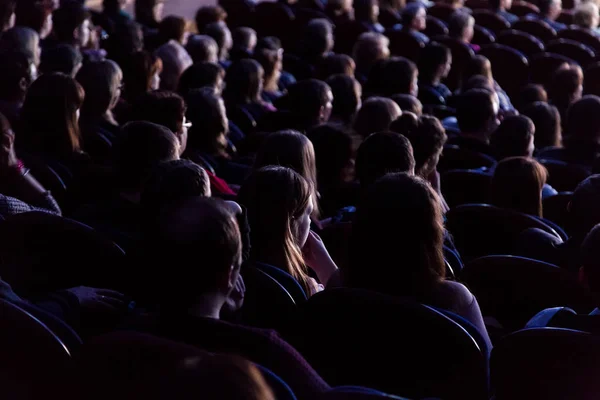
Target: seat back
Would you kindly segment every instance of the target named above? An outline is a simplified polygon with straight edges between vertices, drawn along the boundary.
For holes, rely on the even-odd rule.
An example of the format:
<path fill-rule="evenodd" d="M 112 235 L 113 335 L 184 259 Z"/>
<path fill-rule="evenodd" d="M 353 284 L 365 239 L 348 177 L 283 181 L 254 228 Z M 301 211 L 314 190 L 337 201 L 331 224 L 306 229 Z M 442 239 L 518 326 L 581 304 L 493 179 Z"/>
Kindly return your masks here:
<path fill-rule="evenodd" d="M 474 35 L 471 43 L 481 46 L 487 45 L 491 44 L 495 42 L 495 36 L 493 32 L 484 27 L 475 24 L 474 29 Z"/>
<path fill-rule="evenodd" d="M 570 39 L 557 39 L 546 43 L 546 51 L 553 53 L 563 55 L 577 62 L 583 68 L 585 68 L 595 60 L 596 55 L 592 49 L 584 44 Z"/>
<path fill-rule="evenodd" d="M 586 332 L 596 335 L 600 335 L 600 317 L 597 313 L 585 314 L 578 314 L 573 310 L 567 307 L 554 307 L 543 310 L 530 319 L 525 328 L 545 328 L 550 327 L 570 329 Z"/>
<path fill-rule="evenodd" d="M 529 61 L 530 65 L 530 77 L 532 82 L 544 85 L 545 86 L 551 83 L 551 79 L 558 68 L 565 63 L 570 64 L 577 64 L 574 60 L 562 55 L 546 52 L 538 54 L 531 57 Z"/>
<path fill-rule="evenodd" d="M 510 47 L 500 44 L 493 44 L 482 47 L 480 53 L 489 59 L 492 65 L 495 80 L 510 94 L 516 94 L 529 80 L 529 64 L 525 55 Z"/>
<path fill-rule="evenodd" d="M 559 15 L 556 19 L 556 22 L 561 23 L 568 26 L 573 24 L 574 22 L 574 13 L 570 10 L 563 9 Z"/>
<path fill-rule="evenodd" d="M 431 15 L 427 15 L 426 20 L 426 27 L 423 33 L 429 37 L 440 36 L 444 36 L 448 35 L 448 29 L 445 23 L 441 20 Z"/>
<path fill-rule="evenodd" d="M 478 9 L 474 10 L 472 14 L 476 21 L 477 25 L 481 26 L 491 31 L 496 35 L 505 30 L 510 28 L 510 23 L 500 15 L 490 10 L 484 9 Z"/>
<path fill-rule="evenodd" d="M 282 42 L 284 47 L 288 47 L 293 44 L 291 38 L 292 32 L 295 25 L 295 17 L 292 11 L 287 5 L 276 2 L 260 2 L 255 7 L 255 28 L 259 36 L 277 36 Z"/>
<path fill-rule="evenodd" d="M 560 306 L 567 306 L 583 312 L 590 312 L 594 303 L 592 298 L 572 273 L 557 266 L 528 258 L 508 256 L 486 256 L 467 263 L 459 277 L 469 288 L 476 297 L 484 317 L 492 317 L 501 323 L 503 327 L 511 331 L 523 328 L 528 321 L 540 311 L 546 308 Z"/>
<path fill-rule="evenodd" d="M 30 212 L 9 216 L 0 226 L 0 276 L 12 285 L 15 291 L 25 296 L 83 285 L 95 287 L 113 287 L 124 274 L 123 265 L 125 253 L 117 245 L 91 228 L 76 221 L 43 212 Z"/>
<path fill-rule="evenodd" d="M 460 88 L 462 84 L 462 78 L 463 72 L 466 66 L 474 56 L 473 50 L 466 44 L 453 38 L 440 36 L 437 36 L 432 39 L 439 43 L 446 45 L 450 49 L 452 56 L 452 64 L 450 72 L 444 82 L 448 86 L 450 90 L 456 90 Z"/>
<path fill-rule="evenodd" d="M 521 18 L 516 22 L 512 24 L 512 29 L 522 31 L 531 34 L 545 43 L 555 39 L 557 35 L 556 31 L 545 22 L 537 19 Z"/>
<path fill-rule="evenodd" d="M 497 43 L 507 46 L 519 51 L 527 57 L 530 57 L 536 54 L 544 52 L 544 44 L 537 38 L 530 34 L 512 29 L 503 32 L 499 34 L 496 40 Z"/>
<path fill-rule="evenodd" d="M 486 358 L 474 339 L 458 324 L 429 307 L 409 301 L 364 290 L 341 288 L 324 291 L 313 296 L 302 307 L 296 346 L 321 376 L 333 386 L 346 385 L 359 385 L 410 398 L 437 397 L 448 399 L 475 399 L 486 398 Z"/>
<path fill-rule="evenodd" d="M 597 378 L 600 373 L 600 338 L 590 334 L 572 330 L 553 328 L 538 328 L 518 331 L 503 338 L 494 348 L 491 359 L 492 381 L 496 400 L 516 400 L 535 399 L 556 400 L 560 399 L 587 400 L 595 399 L 600 391 L 600 382 Z"/>
<path fill-rule="evenodd" d="M 548 183 L 555 189 L 560 192 L 565 191 L 574 191 L 577 185 L 591 175 L 591 171 L 587 168 L 580 165 L 567 163 L 562 161 L 549 159 L 539 159 L 538 161 L 548 169 Z"/>
<path fill-rule="evenodd" d="M 447 23 L 450 19 L 451 15 L 456 11 L 451 5 L 440 2 L 436 2 L 427 10 L 427 14 L 432 16 Z"/>
<path fill-rule="evenodd" d="M 558 233 L 538 218 L 511 210 L 496 207 L 484 204 L 468 204 L 458 206 L 450 210 L 447 214 L 446 226 L 452 235 L 456 246 L 464 261 L 468 261 L 478 257 L 496 254 L 513 254 L 516 240 L 523 231 L 529 228 L 538 228 L 550 234 L 560 238 Z"/>
<path fill-rule="evenodd" d="M 483 203 L 488 203 L 490 185 L 492 176 L 489 172 L 474 170 L 451 170 L 444 173 L 441 178 L 442 192 L 446 201 L 451 208 L 464 204 Z"/>
<path fill-rule="evenodd" d="M 445 145 L 443 151 L 443 155 L 440 159 L 438 166 L 438 170 L 441 172 L 457 169 L 465 170 L 482 168 L 491 168 L 495 166 L 497 162 L 491 156 L 468 149 L 461 148 L 455 145 Z"/>
<path fill-rule="evenodd" d="M 539 14 L 539 8 L 535 5 L 529 2 L 520 0 L 517 0 L 512 3 L 510 10 L 511 13 L 520 17 L 523 17 L 530 14 Z"/>
<path fill-rule="evenodd" d="M 600 62 L 596 62 L 588 66 L 589 67 L 585 70 L 584 85 L 584 94 L 600 95 Z"/>
<path fill-rule="evenodd" d="M 420 56 L 422 50 L 426 45 L 409 33 L 402 30 L 394 30 L 387 33 L 387 35 L 390 41 L 390 51 L 392 55 L 405 57 L 415 62 L 417 62 Z"/>
<path fill-rule="evenodd" d="M 596 54 L 600 54 L 600 39 L 595 35 L 589 31 L 575 26 L 571 26 L 567 29 L 560 30 L 557 35 L 559 39 L 566 39 L 581 43 L 587 46 L 593 50 Z"/>
<path fill-rule="evenodd" d="M 264 272 L 273 278 L 285 288 L 294 300 L 297 305 L 307 300 L 308 297 L 305 291 L 300 285 L 293 276 L 277 267 L 263 263 L 256 262 L 252 264 L 252 266 Z"/>

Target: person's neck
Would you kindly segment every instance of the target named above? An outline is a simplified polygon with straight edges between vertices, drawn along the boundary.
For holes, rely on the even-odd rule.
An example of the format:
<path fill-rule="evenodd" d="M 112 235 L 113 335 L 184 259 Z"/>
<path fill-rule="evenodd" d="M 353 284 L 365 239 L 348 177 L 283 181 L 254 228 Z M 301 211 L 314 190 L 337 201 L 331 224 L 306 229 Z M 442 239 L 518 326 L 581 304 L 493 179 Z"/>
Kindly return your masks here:
<path fill-rule="evenodd" d="M 270 80 L 265 82 L 263 90 L 266 92 L 276 92 L 278 89 L 278 85 L 276 80 L 272 79 Z"/>
<path fill-rule="evenodd" d="M 219 320 L 220 318 L 220 312 L 225 302 L 221 295 L 213 293 L 209 293 L 200 295 L 195 305 L 188 310 L 188 314 L 197 317 L 205 318 L 209 318 Z"/>

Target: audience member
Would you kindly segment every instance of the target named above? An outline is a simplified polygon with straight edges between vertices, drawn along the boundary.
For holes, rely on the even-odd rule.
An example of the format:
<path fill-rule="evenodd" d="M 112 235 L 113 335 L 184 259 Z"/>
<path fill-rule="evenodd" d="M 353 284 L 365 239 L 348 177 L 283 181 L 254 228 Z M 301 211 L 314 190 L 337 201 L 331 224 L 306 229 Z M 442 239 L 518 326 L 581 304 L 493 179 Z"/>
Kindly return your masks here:
<path fill-rule="evenodd" d="M 206 26 L 203 32 L 207 35 L 211 37 L 215 40 L 217 44 L 219 49 L 218 58 L 219 63 L 226 69 L 229 65 L 229 53 L 231 50 L 233 45 L 233 41 L 231 33 L 227 25 L 223 22 L 213 22 Z"/>
<path fill-rule="evenodd" d="M 75 77 L 83 65 L 83 58 L 81 52 L 75 47 L 65 44 L 60 44 L 44 51 L 41 56 L 40 71 L 42 74 L 47 73 L 58 72 L 63 73 L 72 77 Z"/>
<path fill-rule="evenodd" d="M 205 87 L 209 87 L 214 89 L 216 93 L 221 94 L 224 86 L 225 70 L 219 65 L 215 63 L 204 62 L 190 66 L 182 75 L 179 81 L 178 93 L 185 98 L 192 91 L 196 89 L 200 89 Z"/>
<path fill-rule="evenodd" d="M 477 45 L 471 43 L 474 33 L 475 20 L 472 15 L 462 10 L 458 10 L 453 13 L 448 23 L 449 35 L 450 37 L 458 40 L 463 43 L 468 45 L 474 51 L 479 51 L 480 47 Z"/>
<path fill-rule="evenodd" d="M 545 102 L 534 102 L 523 109 L 521 113 L 531 119 L 535 127 L 535 135 L 534 140 L 535 148 L 539 151 L 550 148 L 556 148 L 562 146 L 562 134 L 560 113 L 556 107 Z"/>
<path fill-rule="evenodd" d="M 406 2 L 403 0 L 379 0 L 379 6 L 380 10 L 378 19 L 385 29 L 391 29 L 402 23 L 402 18 L 401 13 L 402 9 L 406 6 Z"/>
<path fill-rule="evenodd" d="M 542 85 L 538 84 L 529 84 L 524 87 L 521 90 L 516 101 L 517 105 L 517 109 L 521 112 L 525 108 L 529 106 L 534 103 L 538 102 L 547 103 L 548 101 L 548 95 L 546 91 Z"/>
<path fill-rule="evenodd" d="M 334 75 L 342 74 L 347 75 L 353 78 L 355 77 L 356 65 L 355 61 L 349 56 L 345 54 L 331 54 L 325 57 L 317 70 L 316 75 L 319 79 L 325 80 Z"/>
<path fill-rule="evenodd" d="M 198 32 L 204 32 L 206 27 L 211 24 L 214 23 L 224 22 L 227 17 L 227 13 L 222 7 L 218 6 L 201 6 L 198 10 L 195 16 L 196 27 Z"/>
<path fill-rule="evenodd" d="M 211 37 L 207 35 L 193 35 L 189 37 L 186 45 L 186 49 L 195 64 L 198 64 L 206 62 L 216 64 L 219 60 L 219 48 L 216 41 Z"/>
<path fill-rule="evenodd" d="M 405 31 L 422 43 L 426 44 L 429 42 L 429 38 L 422 32 L 426 27 L 426 18 L 427 14 L 425 5 L 418 1 L 406 5 L 403 9 L 401 14 L 402 28 Z"/>
<path fill-rule="evenodd" d="M 460 136 L 451 139 L 451 144 L 456 144 L 463 148 L 465 148 L 486 154 L 491 154 L 491 150 L 489 146 L 489 140 L 492 133 L 499 124 L 498 117 L 498 105 L 492 93 L 483 89 L 473 89 L 464 93 L 459 97 L 457 107 L 457 119 L 460 130 Z"/>
<path fill-rule="evenodd" d="M 263 49 L 254 52 L 254 58 L 262 67 L 264 72 L 262 98 L 265 101 L 269 103 L 274 103 L 284 94 L 279 88 L 279 83 L 283 70 L 283 58 L 282 51 L 277 51 L 265 49 Z"/>
<path fill-rule="evenodd" d="M 90 41 L 92 24 L 90 12 L 82 5 L 75 3 L 68 3 L 53 12 L 54 39 L 59 43 L 67 44 L 75 47 L 79 49 L 87 47 Z"/>
<path fill-rule="evenodd" d="M 336 124 L 345 129 L 350 129 L 357 113 L 361 106 L 362 88 L 359 82 L 355 79 L 347 75 L 340 74 L 334 75 L 327 79 L 327 83 L 331 88 L 333 96 L 333 105 L 329 122 Z"/>
<path fill-rule="evenodd" d="M 511 25 L 517 21 L 519 17 L 516 15 L 509 12 L 512 6 L 512 0 L 491 0 L 490 5 L 491 9 L 498 15 L 506 20 Z"/>
<path fill-rule="evenodd" d="M 539 19 L 547 24 L 556 31 L 560 31 L 566 29 L 566 25 L 562 23 L 556 21 L 560 15 L 562 11 L 562 0 L 542 0 L 537 3 L 539 10 L 539 15 L 535 14 L 529 14 L 528 17 L 533 18 Z"/>
<path fill-rule="evenodd" d="M 172 91 L 176 89 L 180 78 L 184 71 L 193 64 L 193 61 L 183 46 L 178 42 L 171 40 L 158 48 L 154 54 L 161 59 L 163 64 L 163 68 L 160 77 L 160 88 L 164 90 L 170 90 Z"/>
<path fill-rule="evenodd" d="M 242 109 L 249 113 L 255 121 L 261 119 L 265 114 L 275 111 L 275 108 L 262 100 L 261 95 L 263 91 L 264 70 L 257 61 L 250 59 L 242 59 L 231 64 L 225 78 L 225 88 L 223 94 L 229 112 L 233 112 L 237 109 Z"/>
<path fill-rule="evenodd" d="M 378 0 L 354 0 L 353 3 L 355 21 L 364 29 L 371 32 L 382 34 L 385 30 L 383 26 L 378 21 L 379 11 Z"/>
<path fill-rule="evenodd" d="M 370 70 L 378 61 L 387 59 L 390 55 L 389 44 L 389 39 L 384 35 L 372 32 L 368 32 L 361 35 L 356 42 L 353 49 L 353 58 L 356 63 L 356 76 L 359 81 L 364 84 L 370 74 Z"/>
<path fill-rule="evenodd" d="M 450 71 L 452 63 L 452 56 L 448 47 L 437 43 L 429 43 L 423 50 L 419 59 L 418 69 L 419 73 L 418 91 L 419 99 L 428 104 L 436 104 L 445 105 L 449 97 L 453 94 L 441 81 L 447 77 Z"/>
<path fill-rule="evenodd" d="M 16 17 L 15 12 L 16 4 L 16 0 L 5 0 L 0 2 L 0 33 L 4 32 L 12 28 L 15 24 Z"/>
<path fill-rule="evenodd" d="M 254 52 L 255 48 L 257 44 L 257 34 L 255 30 L 251 28 L 245 27 L 237 27 L 232 33 L 232 41 L 233 45 L 231 51 L 230 57 L 232 61 L 237 61 L 246 58 L 251 58 Z"/>
<path fill-rule="evenodd" d="M 16 2 L 15 15 L 16 15 L 15 26 L 30 28 L 38 34 L 40 39 L 46 39 L 51 33 L 53 29 L 53 25 L 52 6 L 46 2 L 35 0 L 20 0 Z"/>
<path fill-rule="evenodd" d="M 0 111 L 9 121 L 14 128 L 18 130 L 20 122 L 19 118 L 22 106 L 28 89 L 30 85 L 36 78 L 36 70 L 23 53 L 7 51 L 0 53 L 2 60 L 0 64 Z"/>
<path fill-rule="evenodd" d="M 597 4 L 589 2 L 577 6 L 573 14 L 573 24 L 593 34 L 597 35 L 598 33 L 599 14 L 600 12 Z"/>
<path fill-rule="evenodd" d="M 493 133 L 490 140 L 490 145 L 495 157 L 498 161 L 511 157 L 519 157 L 532 158 L 535 149 L 534 142 L 535 126 L 532 120 L 525 116 L 510 116 L 503 120 Z"/>
<path fill-rule="evenodd" d="M 423 106 L 421 102 L 414 96 L 410 94 L 397 94 L 390 96 L 390 99 L 394 101 L 400 108 L 403 112 L 410 112 L 414 114 L 419 118 L 423 113 Z"/>
<path fill-rule="evenodd" d="M 553 74 L 552 81 L 548 91 L 550 103 L 558 108 L 564 128 L 567 128 L 567 112 L 570 106 L 582 97 L 583 89 L 583 71 L 579 66 L 571 65 L 565 65 L 559 69 Z M 566 134 L 570 134 L 567 129 Z"/>

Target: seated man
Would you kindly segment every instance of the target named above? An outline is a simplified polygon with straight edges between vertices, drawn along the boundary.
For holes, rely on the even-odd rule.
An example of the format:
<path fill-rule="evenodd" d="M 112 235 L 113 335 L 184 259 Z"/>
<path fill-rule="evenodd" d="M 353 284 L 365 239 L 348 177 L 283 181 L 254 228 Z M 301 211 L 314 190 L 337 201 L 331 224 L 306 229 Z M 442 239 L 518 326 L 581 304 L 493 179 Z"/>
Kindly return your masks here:
<path fill-rule="evenodd" d="M 193 197 L 163 209 L 153 228 L 149 229 L 145 257 L 151 264 L 169 268 L 168 273 L 150 277 L 147 287 L 152 289 L 152 295 L 159 306 L 159 315 L 155 333 L 170 339 L 192 344 L 211 352 L 237 354 L 272 370 L 288 383 L 299 398 L 314 398 L 329 387 L 296 351 L 273 331 L 252 328 L 221 321 L 220 317 L 224 308 L 239 309 L 243 302 L 245 289 L 240 274 L 240 267 L 242 256 L 242 241 L 239 227 L 234 214 L 230 212 L 224 202 L 214 199 Z M 190 264 L 191 260 L 198 260 L 194 265 Z"/>
<path fill-rule="evenodd" d="M 559 31 L 567 28 L 566 25 L 556 21 L 556 20 L 560 15 L 562 11 L 562 0 L 540 0 L 537 4 L 540 11 L 539 15 L 535 14 L 529 14 L 527 17 L 529 18 L 538 19 L 546 23 L 556 31 Z"/>
<path fill-rule="evenodd" d="M 503 18 L 511 24 L 515 23 L 519 18 L 519 17 L 514 14 L 510 13 L 509 11 L 512 5 L 512 0 L 491 0 L 489 4 L 494 12 Z"/>

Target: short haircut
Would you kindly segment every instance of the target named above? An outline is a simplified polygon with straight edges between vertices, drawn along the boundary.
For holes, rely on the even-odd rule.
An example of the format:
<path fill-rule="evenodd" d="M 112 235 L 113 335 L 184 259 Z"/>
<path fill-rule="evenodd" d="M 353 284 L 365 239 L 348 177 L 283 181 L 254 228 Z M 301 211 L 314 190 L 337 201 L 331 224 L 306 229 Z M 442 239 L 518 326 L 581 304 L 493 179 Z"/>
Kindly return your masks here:
<path fill-rule="evenodd" d="M 82 63 L 83 59 L 81 52 L 73 46 L 68 44 L 61 44 L 59 45 L 45 50 L 42 54 L 40 68 L 40 73 L 60 72 L 72 76 L 77 66 Z"/>
<path fill-rule="evenodd" d="M 235 217 L 227 208 L 221 199 L 191 197 L 162 210 L 157 219 L 156 226 L 148 233 L 147 252 L 153 258 L 149 260 L 157 266 L 169 265 L 170 271 L 156 280 L 156 293 L 159 293 L 159 304 L 167 308 L 175 308 L 182 311 L 195 304 L 203 294 L 220 289 L 223 281 L 232 267 L 239 267 L 242 248 L 240 230 Z"/>
<path fill-rule="evenodd" d="M 535 147 L 540 150 L 549 147 L 559 147 L 562 143 L 561 117 L 559 112 L 556 107 L 545 102 L 538 101 L 540 102 L 535 102 L 522 109 L 522 114 L 528 117 L 533 121 L 535 128 L 535 135 L 534 137 Z"/>
<path fill-rule="evenodd" d="M 390 96 L 390 99 L 394 101 L 400 108 L 404 112 L 411 112 L 418 116 L 421 116 L 423 112 L 423 106 L 420 100 L 416 97 L 410 94 L 397 94 Z"/>
<path fill-rule="evenodd" d="M 353 58 L 356 63 L 358 71 L 363 74 L 367 74 L 374 63 L 384 58 L 383 49 L 389 47 L 389 39 L 385 36 L 381 34 L 373 32 L 367 32 L 360 35 L 353 47 Z"/>
<path fill-rule="evenodd" d="M 232 39 L 235 47 L 243 49 L 248 50 L 251 44 L 252 38 L 256 38 L 257 34 L 255 30 L 251 28 L 247 27 L 238 27 L 232 31 Z"/>
<path fill-rule="evenodd" d="M 289 89 L 289 98 L 291 111 L 300 116 L 315 118 L 317 117 L 322 107 L 326 105 L 328 100 L 327 94 L 331 89 L 326 83 L 315 79 L 306 79 L 308 80 L 299 81 Z"/>
<path fill-rule="evenodd" d="M 18 0 L 16 6 L 15 12 L 16 16 L 16 26 L 32 28 L 37 33 L 41 32 L 45 24 L 48 17 L 52 12 L 52 8 L 49 2 L 30 0 Z"/>
<path fill-rule="evenodd" d="M 554 74 L 552 78 L 552 82 L 549 88 L 549 93 L 552 103 L 558 106 L 568 106 L 583 83 L 584 78 L 582 70 L 579 66 L 560 67 Z"/>
<path fill-rule="evenodd" d="M 489 122 L 496 116 L 491 92 L 483 89 L 472 89 L 460 95 L 457 107 L 457 119 L 460 130 L 467 133 L 476 132 L 487 130 Z"/>
<path fill-rule="evenodd" d="M 159 34 L 164 41 L 174 40 L 178 42 L 182 42 L 186 29 L 186 19 L 176 16 L 166 16 L 159 24 Z"/>
<path fill-rule="evenodd" d="M 419 76 L 420 81 L 428 83 L 432 82 L 435 78 L 441 66 L 447 63 L 451 56 L 450 49 L 445 45 L 434 42 L 429 42 L 421 52 L 418 64 Z"/>
<path fill-rule="evenodd" d="M 388 173 L 403 172 L 413 172 L 415 167 L 415 162 L 413 154 L 413 150 L 409 140 L 403 135 L 393 132 L 379 132 L 371 135 L 361 144 L 358 150 L 356 160 L 356 174 L 362 188 L 366 188 L 377 180 Z"/>
<path fill-rule="evenodd" d="M 7 51 L 18 51 L 26 55 L 30 63 L 37 63 L 38 61 L 37 46 L 39 46 L 39 36 L 36 31 L 30 28 L 22 26 L 16 26 L 4 32 L 0 37 L 0 51 L 4 52 Z"/>
<path fill-rule="evenodd" d="M 353 127 L 355 132 L 360 136 L 364 138 L 375 132 L 384 131 L 388 130 L 391 123 L 400 116 L 402 112 L 396 103 L 390 99 L 382 97 L 372 97 L 365 101 L 356 116 Z"/>
<path fill-rule="evenodd" d="M 207 25 L 216 22 L 220 22 L 224 21 L 227 17 L 227 13 L 222 7 L 218 6 L 204 6 L 199 8 L 196 14 L 195 19 L 196 24 L 198 32 L 203 32 Z"/>
<path fill-rule="evenodd" d="M 312 54 L 321 54 L 330 49 L 328 47 L 329 43 L 327 38 L 328 34 L 333 32 L 333 27 L 331 22 L 325 18 L 317 18 L 312 20 L 306 25 L 305 32 L 305 46 L 310 49 Z"/>
<path fill-rule="evenodd" d="M 521 111 L 528 106 L 536 102 L 548 102 L 548 95 L 542 84 L 528 84 L 521 89 L 515 103 L 517 103 L 517 108 Z"/>
<path fill-rule="evenodd" d="M 472 15 L 464 11 L 459 10 L 454 12 L 451 16 L 449 22 L 448 21 L 449 36 L 453 38 L 461 38 L 463 35 L 466 28 L 470 20 L 474 18 Z"/>
<path fill-rule="evenodd" d="M 166 91 L 155 91 L 144 94 L 138 98 L 133 107 L 133 120 L 146 121 L 161 125 L 166 127 L 176 134 L 181 131 L 183 119 L 186 111 L 186 106 L 182 97 L 174 93 Z"/>
<path fill-rule="evenodd" d="M 178 93 L 185 98 L 192 90 L 208 87 L 215 88 L 219 78 L 223 79 L 225 76 L 225 70 L 220 65 L 212 63 L 205 62 L 203 63 L 195 64 L 188 68 L 181 76 L 178 88 Z"/>
<path fill-rule="evenodd" d="M 63 5 L 53 13 L 53 30 L 57 40 L 61 42 L 72 43 L 74 39 L 73 35 L 75 30 L 84 23 L 84 21 L 91 19 L 91 15 L 87 8 L 82 5 L 75 2 L 71 2 Z"/>
<path fill-rule="evenodd" d="M 219 47 L 216 41 L 211 37 L 207 35 L 193 35 L 188 38 L 186 49 L 191 57 L 195 64 L 206 62 L 211 62 L 212 59 L 218 59 Z"/>
<path fill-rule="evenodd" d="M 122 134 L 116 143 L 116 165 L 119 178 L 123 187 L 138 187 L 143 184 L 154 167 L 160 163 L 177 159 L 178 157 L 179 143 L 175 135 L 166 127 L 146 121 L 135 121 L 124 125 Z"/>
<path fill-rule="evenodd" d="M 511 157 L 525 157 L 529 156 L 528 151 L 528 146 L 535 133 L 535 127 L 531 119 L 526 116 L 520 115 L 506 117 L 501 123 L 492 135 L 490 139 L 490 144 L 497 160 L 502 160 Z"/>
<path fill-rule="evenodd" d="M 326 80 L 333 75 L 342 74 L 354 77 L 355 73 L 356 66 L 354 60 L 349 56 L 345 54 L 331 54 L 326 57 L 320 62 L 318 70 L 318 74 L 321 79 Z"/>

